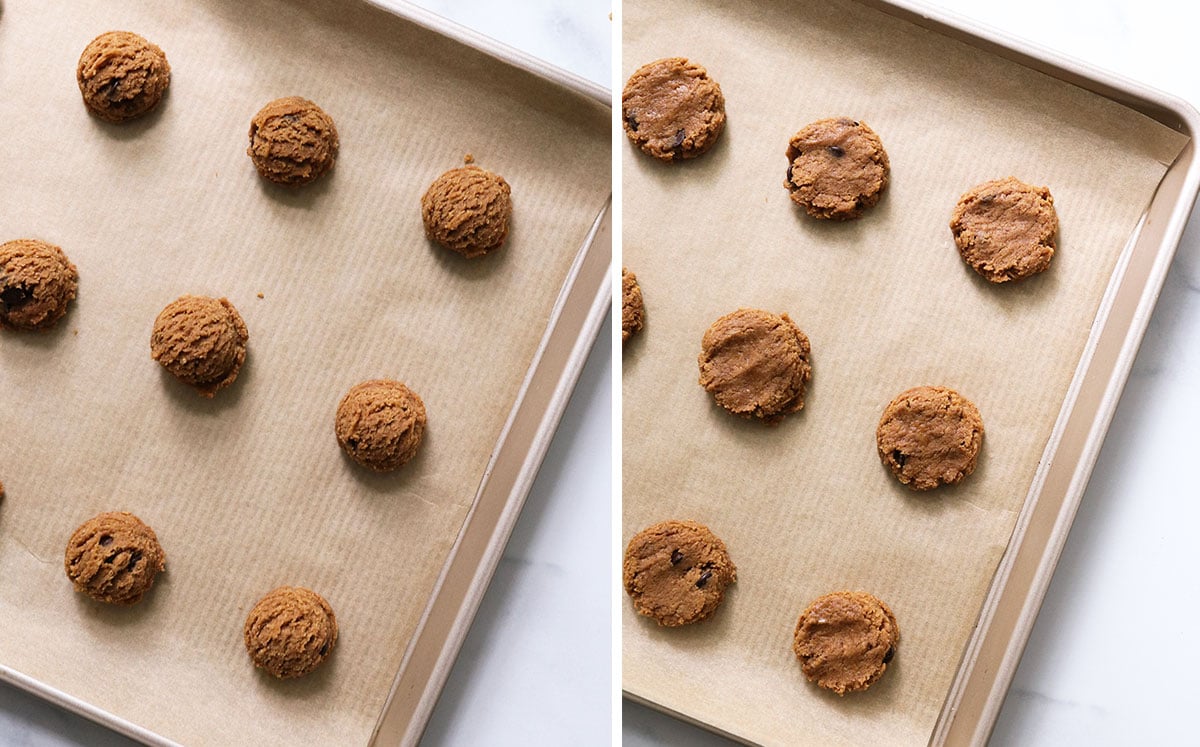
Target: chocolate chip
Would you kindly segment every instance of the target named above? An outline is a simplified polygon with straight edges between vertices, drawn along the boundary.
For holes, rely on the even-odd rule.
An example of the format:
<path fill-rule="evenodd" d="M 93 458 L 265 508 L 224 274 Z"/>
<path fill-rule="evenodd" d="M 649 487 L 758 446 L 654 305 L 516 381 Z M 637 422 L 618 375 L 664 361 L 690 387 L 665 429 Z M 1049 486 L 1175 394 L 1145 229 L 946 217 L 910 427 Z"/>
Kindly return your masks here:
<path fill-rule="evenodd" d="M 675 565 L 682 561 L 683 557 L 683 553 L 677 549 L 673 551 L 670 560 L 671 564 Z"/>
<path fill-rule="evenodd" d="M 14 309 L 19 307 L 30 301 L 33 297 L 32 289 L 25 286 L 15 285 L 0 289 L 0 304 L 9 309 Z"/>
<path fill-rule="evenodd" d="M 900 467 L 904 467 L 907 459 L 906 455 L 898 449 L 892 451 L 892 458 L 895 463 Z"/>
<path fill-rule="evenodd" d="M 105 534 L 100 537 L 99 542 L 99 546 L 106 546 L 110 545 L 113 541 L 113 536 Z"/>
<path fill-rule="evenodd" d="M 792 180 L 794 164 L 790 163 L 787 169 L 786 183 L 789 187 L 792 186 Z"/>
<path fill-rule="evenodd" d="M 893 659 L 895 651 L 894 652 L 894 647 L 889 647 L 883 658 L 882 663 L 885 664 L 889 663 Z"/>
<path fill-rule="evenodd" d="M 686 134 L 684 129 L 679 129 L 675 135 L 672 147 L 675 149 L 681 148 L 686 138 Z"/>
<path fill-rule="evenodd" d="M 324 656 L 328 653 L 329 647 L 328 642 L 325 642 L 322 646 L 319 651 L 319 656 Z"/>
<path fill-rule="evenodd" d="M 100 88 L 101 95 L 110 100 L 115 99 L 119 93 L 119 88 L 122 81 L 118 78 L 114 78 Z"/>
<path fill-rule="evenodd" d="M 128 568 L 132 568 L 142 559 L 143 555 L 140 550 L 135 550 L 131 552 L 129 562 L 126 567 Z"/>
<path fill-rule="evenodd" d="M 706 585 L 708 581 L 712 576 L 712 571 L 704 571 L 696 582 L 696 588 L 702 588 Z"/>
<path fill-rule="evenodd" d="M 844 149 L 839 146 L 834 145 L 826 147 L 830 154 L 837 158 L 840 158 L 845 155 Z"/>
<path fill-rule="evenodd" d="M 625 121 L 629 127 L 632 131 L 636 132 L 638 131 L 639 123 L 636 118 L 635 114 L 632 112 L 627 112 L 625 115 Z"/>

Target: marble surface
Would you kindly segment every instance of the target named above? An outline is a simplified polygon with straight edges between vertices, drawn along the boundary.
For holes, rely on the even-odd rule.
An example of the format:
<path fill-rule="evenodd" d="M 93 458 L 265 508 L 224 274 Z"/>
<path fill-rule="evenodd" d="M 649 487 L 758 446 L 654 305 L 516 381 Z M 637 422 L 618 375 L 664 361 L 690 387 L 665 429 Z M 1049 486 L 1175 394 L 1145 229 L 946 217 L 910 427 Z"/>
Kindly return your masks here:
<path fill-rule="evenodd" d="M 421 743 L 429 746 L 473 744 L 502 745 L 556 744 L 607 745 L 612 741 L 611 574 L 606 560 L 610 554 L 611 518 L 612 353 L 609 318 L 593 349 L 485 598 Z M 418 0 L 414 3 L 607 87 L 611 81 L 610 6 L 605 0 L 526 0 L 520 3 L 498 3 L 487 0 Z M 0 684 L 0 746 L 32 747 L 124 747 L 134 742 L 5 684 Z"/>
<path fill-rule="evenodd" d="M 1195 570 L 1200 554 L 1194 531 L 1200 520 L 1200 489 L 1191 470 L 1197 443 L 1190 420 L 1200 413 L 1200 239 L 1200 218 L 1193 217 L 1184 235 L 1031 638 L 993 734 L 991 745 L 1069 745 L 1196 744 L 1194 674 L 1200 664 L 1200 649 L 1190 642 L 1195 626 L 1192 617 L 1200 607 Z M 940 7 L 1161 89 L 1200 106 L 1200 83 L 1192 47 L 1200 20 L 1200 7 L 1172 0 L 940 0 Z M 623 705 L 624 743 L 630 747 L 665 745 L 715 747 L 732 743 L 627 702 Z"/>

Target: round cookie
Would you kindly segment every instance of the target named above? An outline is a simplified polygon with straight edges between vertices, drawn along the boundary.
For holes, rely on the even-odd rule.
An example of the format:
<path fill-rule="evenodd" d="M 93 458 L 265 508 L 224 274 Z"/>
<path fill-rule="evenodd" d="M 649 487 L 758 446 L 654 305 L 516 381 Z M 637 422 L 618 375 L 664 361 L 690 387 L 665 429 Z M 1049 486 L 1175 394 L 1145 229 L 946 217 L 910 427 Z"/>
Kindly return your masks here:
<path fill-rule="evenodd" d="M 984 432 L 980 413 L 974 404 L 953 390 L 935 386 L 920 386 L 908 390 L 895 397 L 884 410 L 877 429 L 877 444 L 880 457 L 900 482 L 917 491 L 929 490 L 944 484 L 955 484 L 974 471 Z"/>
<path fill-rule="evenodd" d="M 156 576 L 165 566 L 165 555 L 153 530 L 134 515 L 126 512 L 106 512 L 91 518 L 76 529 L 67 543 L 64 562 L 65 572 L 78 592 L 83 592 L 96 601 L 125 605 L 137 603 L 152 586 Z"/>
<path fill-rule="evenodd" d="M 659 59 L 642 66 L 628 79 L 622 94 L 622 113 L 624 129 L 629 139 L 645 153 L 663 162 L 695 158 L 709 150 L 719 138 L 725 126 L 725 101 L 720 87 L 701 66 L 681 57 Z"/>
<path fill-rule="evenodd" d="M 91 113 L 109 122 L 120 123 L 142 116 L 156 107 L 162 98 L 170 82 L 170 66 L 162 49 L 137 34 L 123 31 L 111 31 L 94 38 L 83 51 L 77 65 L 77 81 L 85 104 Z"/>
<path fill-rule="evenodd" d="M 179 380 L 194 387 L 201 395 L 209 398 L 235 381 L 245 360 L 248 331 L 238 311 L 227 299 L 202 296 L 184 295 L 166 306 L 155 320 L 150 343 L 152 358 Z"/>
<path fill-rule="evenodd" d="M 622 273 L 622 338 L 623 342 L 643 328 L 645 314 L 642 293 L 635 274 L 624 267 Z"/>
<path fill-rule="evenodd" d="M 705 526 L 691 521 L 664 521 L 642 530 L 630 540 L 625 553 L 623 565 L 623 583 L 637 613 L 653 618 L 661 626 L 676 627 L 703 620 L 711 616 L 721 603 L 727 586 L 736 581 L 736 568 L 730 559 L 724 543 Z"/>
<path fill-rule="evenodd" d="M 811 378 L 810 341 L 786 314 L 778 315 L 755 309 L 740 309 L 716 320 L 704 334 L 699 358 L 700 384 L 713 395 L 717 403 L 729 411 L 747 417 L 756 416 L 771 424 L 803 408 L 806 385 Z"/>
<path fill-rule="evenodd" d="M 0 328 L 24 330 L 45 330 L 54 326 L 66 313 L 69 303 L 76 297 L 78 285 L 78 272 L 60 247 L 32 239 L 20 239 L 0 244 Z"/>
<path fill-rule="evenodd" d="M 249 131 L 249 145 L 247 152 L 260 175 L 273 183 L 285 186 L 299 186 L 312 182 L 330 170 L 334 165 L 339 147 L 338 132 L 331 117 L 312 101 L 294 96 L 274 100 L 265 105 L 252 119 Z"/>
<path fill-rule="evenodd" d="M 352 460 L 363 466 L 378 472 L 392 471 L 402 466 L 414 457 L 422 440 L 427 420 L 424 404 L 418 395 L 402 383 L 392 380 L 381 379 L 362 382 L 351 388 L 339 403 L 335 420 L 335 432 L 339 445 Z"/>
<path fill-rule="evenodd" d="M 512 212 L 511 188 L 501 176 L 475 166 L 466 166 L 445 172 L 434 181 L 424 194 L 421 201 L 422 215 L 427 237 L 444 247 L 470 258 L 478 257 L 501 247 L 508 235 Z"/>
<path fill-rule="evenodd" d="M 963 260 L 979 274 L 991 282 L 998 283 L 1022 279 L 1047 269 L 1055 251 L 1058 220 L 1051 195 L 1047 187 L 1035 187 L 1011 177 L 980 184 L 961 196 L 955 208 L 950 223 L 955 243 Z"/>
<path fill-rule="evenodd" d="M 244 641 L 250 657 L 255 665 L 277 678 L 296 678 L 310 673 L 330 655 L 338 636 L 338 628 L 333 610 L 324 598 L 307 588 L 283 586 L 274 589 L 257 602 L 248 614 L 243 629 Z"/>
<path fill-rule="evenodd" d="M 881 677 L 894 657 L 899 638 L 899 630 L 893 613 L 884 602 L 865 592 L 839 591 L 819 597 L 801 613 L 794 634 L 793 649 L 808 680 L 839 695 L 866 689 Z"/>
<path fill-rule="evenodd" d="M 847 220 L 860 217 L 864 211 L 877 203 L 889 180 L 889 161 L 880 139 L 865 123 L 841 117 L 818 120 L 804 127 L 791 138 L 786 154 L 789 163 L 784 186 L 789 190 L 792 201 L 804 207 L 810 216 L 821 219 Z"/>

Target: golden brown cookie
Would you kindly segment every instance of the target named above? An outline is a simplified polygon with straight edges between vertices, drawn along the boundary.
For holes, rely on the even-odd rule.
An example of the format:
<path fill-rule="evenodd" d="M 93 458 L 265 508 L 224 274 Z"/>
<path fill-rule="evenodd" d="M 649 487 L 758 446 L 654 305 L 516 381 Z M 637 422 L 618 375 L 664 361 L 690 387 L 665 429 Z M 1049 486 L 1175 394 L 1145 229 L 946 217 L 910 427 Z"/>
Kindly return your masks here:
<path fill-rule="evenodd" d="M 19 239 L 0 244 L 0 328 L 24 330 L 45 330 L 54 326 L 66 313 L 69 303 L 77 296 L 78 272 L 60 247 L 32 239 Z"/>
<path fill-rule="evenodd" d="M 123 31 L 109 31 L 93 39 L 83 51 L 77 65 L 77 81 L 85 104 L 90 112 L 109 122 L 120 123 L 142 116 L 156 107 L 162 98 L 170 82 L 170 66 L 162 49 L 137 34 Z"/>
<path fill-rule="evenodd" d="M 705 68 L 682 57 L 659 59 L 642 66 L 628 79 L 622 94 L 622 113 L 624 129 L 629 139 L 648 155 L 665 162 L 694 158 L 708 151 L 717 141 L 725 126 L 725 102 L 720 86 L 708 74 Z"/>
<path fill-rule="evenodd" d="M 893 613 L 884 602 L 865 592 L 839 591 L 820 597 L 811 603 L 800 616 L 794 634 L 793 649 L 808 680 L 839 695 L 866 689 L 881 677 L 894 657 L 899 638 L 899 630 Z"/>
<path fill-rule="evenodd" d="M 645 314 L 642 293 L 635 274 L 624 267 L 622 273 L 622 342 L 626 341 L 632 335 L 640 331 L 643 327 Z"/>
<path fill-rule="evenodd" d="M 445 172 L 434 181 L 424 194 L 421 201 L 422 214 L 426 236 L 444 247 L 470 258 L 481 256 L 502 246 L 508 234 L 512 213 L 511 188 L 501 176 L 475 166 L 466 166 Z"/>
<path fill-rule="evenodd" d="M 304 98 L 292 96 L 274 100 L 265 105 L 253 118 L 250 125 L 248 153 L 260 175 L 274 183 L 285 186 L 298 186 L 310 183 L 330 170 L 334 165 L 339 150 L 339 137 L 332 118 L 316 104 Z"/>
<path fill-rule="evenodd" d="M 980 413 L 974 404 L 953 390 L 937 386 L 920 386 L 905 391 L 892 400 L 884 411 L 877 428 L 877 443 L 880 456 L 900 482 L 915 490 L 929 490 L 944 484 L 955 484 L 974 471 L 984 432 Z"/>
<path fill-rule="evenodd" d="M 771 424 L 803 408 L 806 385 L 811 378 L 810 345 L 808 338 L 786 314 L 778 315 L 755 309 L 740 309 L 716 320 L 704 334 L 699 358 L 700 384 L 713 395 L 717 403 L 729 411 L 747 417 L 756 416 Z"/>
<path fill-rule="evenodd" d="M 1054 253 L 1058 221 L 1052 197 L 1047 187 L 1035 187 L 1011 177 L 979 184 L 961 196 L 955 208 L 950 223 L 955 243 L 963 259 L 978 273 L 993 283 L 1019 280 L 1047 269 Z"/>
<path fill-rule="evenodd" d="M 166 306 L 155 320 L 150 343 L 152 357 L 179 380 L 194 387 L 201 395 L 209 398 L 235 381 L 245 360 L 248 331 L 238 311 L 227 299 L 202 296 L 184 295 Z"/>
<path fill-rule="evenodd" d="M 809 215 L 821 219 L 847 220 L 860 217 L 864 210 L 876 205 L 889 180 L 889 161 L 880 139 L 865 123 L 841 117 L 820 120 L 807 125 L 792 137 L 786 152 L 789 165 L 784 186 L 788 189 L 792 200 L 805 208 Z"/>
<path fill-rule="evenodd" d="M 338 628 L 334 612 L 324 598 L 307 588 L 283 586 L 274 589 L 257 602 L 247 616 L 243 631 L 246 648 L 254 664 L 277 678 L 296 678 L 310 673 L 330 655 L 338 636 Z"/>
<path fill-rule="evenodd" d="M 363 466 L 378 472 L 392 471 L 402 466 L 414 457 L 422 440 L 426 424 L 426 412 L 422 399 L 401 382 L 381 379 L 362 382 L 351 388 L 339 403 L 335 420 L 335 432 L 339 445 L 351 459 Z"/>
<path fill-rule="evenodd" d="M 166 557 L 153 530 L 134 515 L 126 512 L 106 512 L 91 518 L 76 529 L 67 543 L 64 562 L 66 573 L 76 590 L 100 602 L 125 605 L 136 604 L 153 585 L 156 575 L 164 569 Z"/>
<path fill-rule="evenodd" d="M 630 540 L 625 553 L 623 565 L 623 582 L 637 612 L 654 619 L 662 626 L 676 627 L 706 619 L 714 613 L 723 600 L 726 587 L 736 581 L 736 568 L 730 559 L 724 543 L 705 526 L 691 521 L 664 521 L 642 530 Z"/>

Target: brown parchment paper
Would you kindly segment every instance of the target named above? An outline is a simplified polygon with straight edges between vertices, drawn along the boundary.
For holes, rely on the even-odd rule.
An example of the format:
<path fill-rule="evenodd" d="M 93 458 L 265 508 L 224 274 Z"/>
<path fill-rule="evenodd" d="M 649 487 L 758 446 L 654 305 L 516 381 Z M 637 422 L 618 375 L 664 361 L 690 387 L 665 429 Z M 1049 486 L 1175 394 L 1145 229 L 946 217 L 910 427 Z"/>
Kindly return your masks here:
<path fill-rule="evenodd" d="M 188 744 L 366 744 L 422 610 L 469 507 L 572 260 L 610 192 L 609 109 L 370 6 L 349 0 L 217 0 L 183 3 L 5 1 L 0 16 L 1 238 L 38 237 L 61 245 L 80 269 L 79 299 L 55 332 L 0 336 L 0 472 L 8 494 L 0 506 L 0 663 L 152 730 Z M 168 377 L 149 357 L 149 333 L 158 310 L 183 292 L 228 296 L 250 328 L 248 360 L 239 380 L 210 403 Z M 103 510 L 131 510 L 155 528 L 167 554 L 167 570 L 141 605 L 127 609 L 101 607 L 74 593 L 61 568 L 65 541 L 77 524 Z M 492 257 L 465 262 L 424 239 L 418 199 L 435 176 L 462 163 L 466 152 L 510 181 L 515 211 L 509 243 Z M 241 641 L 244 617 L 259 596 L 280 583 L 309 586 L 328 598 L 341 626 L 337 647 L 325 666 L 301 681 L 277 682 L 252 668 Z M 160 110 L 137 123 L 115 128 L 87 115 L 74 80 L 76 60 L 91 37 L 113 28 L 139 32 L 165 49 L 172 67 L 172 84 Z M 333 415 L 341 395 L 357 381 L 384 376 L 402 379 L 423 397 L 430 422 L 417 458 L 393 476 L 370 475 L 344 458 L 333 436 Z M 261 181 L 245 153 L 250 118 L 269 99 L 288 95 L 311 97 L 335 119 L 342 140 L 338 163 L 326 178 L 301 190 L 281 190 Z"/>
<path fill-rule="evenodd" d="M 630 0 L 624 10 L 623 75 L 654 59 L 681 54 L 705 65 L 727 97 L 728 127 L 713 150 L 695 161 L 662 165 L 622 142 L 624 264 L 639 275 L 647 311 L 646 329 L 623 347 L 623 539 L 666 517 L 699 520 L 723 537 L 738 568 L 738 581 L 712 620 L 682 629 L 661 629 L 623 604 L 623 688 L 636 696 L 752 742 L 768 744 L 924 744 L 928 740 L 1042 454 L 1118 258 L 1183 138 L 1150 120 L 1094 95 L 851 2 Z M 714 319 L 741 306 L 789 313 L 812 341 L 813 378 L 804 410 L 774 428 L 728 415 L 697 383 L 700 337 Z M 1019 284 L 993 287 L 960 261 L 947 224 L 957 197 L 978 182 L 1010 175 L 1051 188 L 1061 222 L 1059 249 L 1048 272 Z M 880 414 L 893 395 L 921 383 L 952 386 L 979 405 L 987 430 L 977 471 L 959 486 L 919 495 L 899 485 L 877 458 L 874 434 Z M 856 223 L 817 222 L 790 202 L 784 186 L 788 137 L 809 121 L 840 114 L 864 120 L 879 134 L 891 159 L 891 185 L 880 203 Z M 902 631 L 898 651 L 885 676 L 868 691 L 839 698 L 806 682 L 790 647 L 798 614 L 814 597 L 838 589 L 866 589 L 891 605 Z"/>

